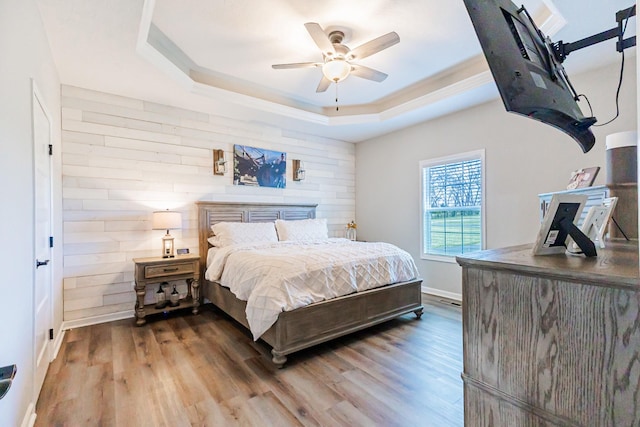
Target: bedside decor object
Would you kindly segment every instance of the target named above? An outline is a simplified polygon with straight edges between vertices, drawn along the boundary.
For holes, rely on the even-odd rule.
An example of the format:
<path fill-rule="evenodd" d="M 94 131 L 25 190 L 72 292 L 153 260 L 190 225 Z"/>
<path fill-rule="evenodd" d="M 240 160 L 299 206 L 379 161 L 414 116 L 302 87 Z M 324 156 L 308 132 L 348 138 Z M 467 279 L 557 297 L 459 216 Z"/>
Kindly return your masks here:
<path fill-rule="evenodd" d="M 163 290 L 163 285 L 168 285 L 168 283 L 166 282 L 162 282 L 159 286 L 158 290 L 155 295 L 156 302 L 155 307 L 157 309 L 161 309 L 165 307 L 166 307 L 167 303 L 164 288 Z"/>
<path fill-rule="evenodd" d="M 224 155 L 224 151 L 220 149 L 213 149 L 213 175 L 224 175 L 226 171 L 226 161 Z"/>
<path fill-rule="evenodd" d="M 601 167 L 592 167 L 588 168 L 580 169 L 572 172 L 570 181 L 567 186 L 567 190 L 571 190 L 579 188 L 591 187 L 592 186 L 599 171 Z"/>
<path fill-rule="evenodd" d="M 173 288 L 173 289 L 170 295 L 170 303 L 171 307 L 176 307 L 180 305 L 179 298 L 180 300 L 179 294 L 176 288 L 176 286 L 174 283 Z"/>
<path fill-rule="evenodd" d="M 351 222 L 346 225 L 346 230 L 345 237 L 350 240 L 355 241 L 356 239 L 356 231 L 357 227 L 356 222 L 352 220 Z"/>
<path fill-rule="evenodd" d="M 301 181 L 305 179 L 306 172 L 304 168 L 304 166 L 301 160 L 294 159 L 293 161 L 292 159 L 293 176 L 293 180 L 296 181 Z"/>
<path fill-rule="evenodd" d="M 152 227 L 155 230 L 166 230 L 166 234 L 162 239 L 162 258 L 174 258 L 174 238 L 169 233 L 169 229 L 180 229 L 182 224 L 181 213 L 167 210 L 165 211 L 159 211 L 153 212 Z"/>

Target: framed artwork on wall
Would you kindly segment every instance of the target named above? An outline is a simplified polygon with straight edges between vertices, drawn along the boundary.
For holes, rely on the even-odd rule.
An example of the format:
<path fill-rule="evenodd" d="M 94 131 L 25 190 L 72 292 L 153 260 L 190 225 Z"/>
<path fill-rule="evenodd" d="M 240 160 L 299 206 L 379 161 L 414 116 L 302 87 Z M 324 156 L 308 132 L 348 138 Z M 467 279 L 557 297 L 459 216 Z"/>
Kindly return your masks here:
<path fill-rule="evenodd" d="M 263 187 L 286 188 L 286 153 L 242 145 L 234 145 L 234 185 L 259 186 Z"/>

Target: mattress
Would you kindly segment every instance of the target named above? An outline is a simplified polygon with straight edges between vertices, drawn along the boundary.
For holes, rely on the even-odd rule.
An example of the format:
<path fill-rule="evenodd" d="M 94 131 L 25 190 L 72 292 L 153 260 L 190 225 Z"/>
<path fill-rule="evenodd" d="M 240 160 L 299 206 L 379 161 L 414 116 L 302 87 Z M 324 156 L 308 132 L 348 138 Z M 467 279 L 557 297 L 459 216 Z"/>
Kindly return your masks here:
<path fill-rule="evenodd" d="M 205 277 L 208 281 L 215 281 L 228 288 L 238 298 L 247 302 L 246 311 L 247 321 L 255 341 L 274 324 L 281 312 L 292 310 L 317 302 L 385 285 L 417 279 L 418 272 L 412 257 L 405 251 L 391 244 L 379 242 L 354 242 L 347 239 L 334 238 L 313 241 L 297 242 L 287 241 L 228 245 L 210 252 Z"/>

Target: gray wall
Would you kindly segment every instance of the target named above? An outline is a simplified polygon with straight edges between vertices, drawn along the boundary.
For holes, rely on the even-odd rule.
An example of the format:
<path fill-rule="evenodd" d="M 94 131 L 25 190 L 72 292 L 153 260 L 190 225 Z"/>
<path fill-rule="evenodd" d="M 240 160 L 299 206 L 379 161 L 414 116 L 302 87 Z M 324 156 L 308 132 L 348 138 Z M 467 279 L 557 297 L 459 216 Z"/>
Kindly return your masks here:
<path fill-rule="evenodd" d="M 539 226 L 538 194 L 565 189 L 572 171 L 582 167 L 598 166 L 602 168 L 595 185 L 603 184 L 605 179 L 605 138 L 607 134 L 636 129 L 636 76 L 635 57 L 627 55 L 625 76 L 620 98 L 620 118 L 603 128 L 593 128 L 598 143 L 589 153 L 583 154 L 577 143 L 563 133 L 543 124 L 505 111 L 502 102 L 498 100 L 357 144 L 356 149 L 356 207 L 359 239 L 390 241 L 409 251 L 415 259 L 424 281 L 423 286 L 427 291 L 454 298 L 461 298 L 461 272 L 457 264 L 420 259 L 420 193 L 418 161 L 485 148 L 486 152 L 486 248 L 492 248 L 534 242 Z M 596 117 L 603 123 L 615 114 L 615 94 L 619 72 L 618 63 L 571 77 L 577 92 L 588 95 Z"/>

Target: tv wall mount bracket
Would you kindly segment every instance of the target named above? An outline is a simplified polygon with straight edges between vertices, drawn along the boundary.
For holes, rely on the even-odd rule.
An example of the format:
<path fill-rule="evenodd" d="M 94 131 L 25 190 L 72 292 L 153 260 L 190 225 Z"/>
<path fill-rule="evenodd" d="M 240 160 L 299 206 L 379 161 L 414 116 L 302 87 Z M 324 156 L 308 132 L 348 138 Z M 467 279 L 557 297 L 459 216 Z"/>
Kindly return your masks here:
<path fill-rule="evenodd" d="M 571 43 L 564 43 L 562 40 L 552 44 L 552 49 L 555 57 L 561 64 L 571 52 L 614 38 L 619 38 L 616 47 L 617 52 L 621 52 L 625 49 L 636 45 L 636 36 L 623 39 L 623 22 L 636 15 L 636 6 L 634 6 L 621 10 L 616 13 L 616 19 L 618 26 L 611 29 Z"/>

